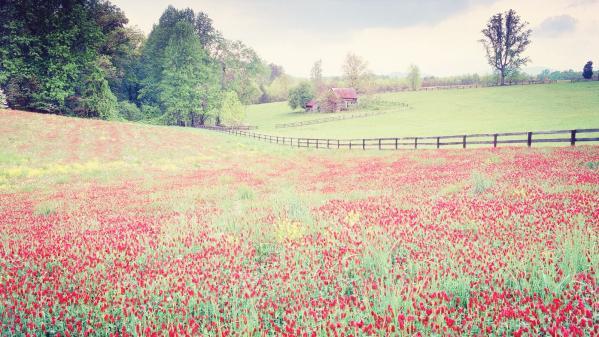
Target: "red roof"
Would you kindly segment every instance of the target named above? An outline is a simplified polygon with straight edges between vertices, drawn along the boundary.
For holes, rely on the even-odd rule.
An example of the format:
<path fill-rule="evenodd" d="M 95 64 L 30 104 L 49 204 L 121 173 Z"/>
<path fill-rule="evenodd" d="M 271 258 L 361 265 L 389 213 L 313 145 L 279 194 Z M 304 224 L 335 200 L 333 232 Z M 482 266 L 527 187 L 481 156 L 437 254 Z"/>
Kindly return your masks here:
<path fill-rule="evenodd" d="M 333 88 L 331 89 L 339 98 L 346 99 L 357 99 L 358 97 L 356 90 L 353 88 Z"/>
<path fill-rule="evenodd" d="M 306 103 L 306 107 L 313 107 L 317 105 L 317 101 L 313 99 L 311 100 Z"/>

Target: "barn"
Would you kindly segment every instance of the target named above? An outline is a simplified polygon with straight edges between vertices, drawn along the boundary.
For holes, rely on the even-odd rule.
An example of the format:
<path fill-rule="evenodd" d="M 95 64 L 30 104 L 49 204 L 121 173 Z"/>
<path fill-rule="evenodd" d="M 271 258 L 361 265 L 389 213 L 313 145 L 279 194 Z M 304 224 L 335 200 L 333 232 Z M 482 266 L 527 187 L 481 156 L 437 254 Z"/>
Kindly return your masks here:
<path fill-rule="evenodd" d="M 305 110 L 310 112 L 314 112 L 319 111 L 319 107 L 318 103 L 315 99 L 311 99 L 313 100 L 308 101 L 305 106 Z"/>
<path fill-rule="evenodd" d="M 351 106 L 357 104 L 358 100 L 358 96 L 356 90 L 353 88 L 331 88 L 331 92 L 332 91 L 336 97 L 338 102 L 336 111 L 343 110 L 347 110 Z"/>

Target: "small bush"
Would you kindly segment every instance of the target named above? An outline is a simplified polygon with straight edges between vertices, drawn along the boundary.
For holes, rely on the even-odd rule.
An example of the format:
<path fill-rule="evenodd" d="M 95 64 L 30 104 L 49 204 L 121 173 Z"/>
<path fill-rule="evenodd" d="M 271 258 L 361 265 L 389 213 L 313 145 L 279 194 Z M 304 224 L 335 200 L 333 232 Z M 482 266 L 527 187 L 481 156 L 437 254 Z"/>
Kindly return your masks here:
<path fill-rule="evenodd" d="M 119 115 L 123 118 L 130 121 L 138 121 L 143 119 L 144 115 L 140 109 L 133 103 L 126 101 L 122 101 L 118 103 L 118 105 Z"/>

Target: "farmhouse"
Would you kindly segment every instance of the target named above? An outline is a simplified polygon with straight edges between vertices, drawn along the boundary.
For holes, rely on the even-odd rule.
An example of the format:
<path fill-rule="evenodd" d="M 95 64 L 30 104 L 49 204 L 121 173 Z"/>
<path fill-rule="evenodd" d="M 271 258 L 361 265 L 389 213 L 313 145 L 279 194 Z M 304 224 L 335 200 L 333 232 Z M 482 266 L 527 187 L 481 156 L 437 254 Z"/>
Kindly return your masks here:
<path fill-rule="evenodd" d="M 331 90 L 336 97 L 337 101 L 336 111 L 343 110 L 347 110 L 351 106 L 357 104 L 358 98 L 357 91 L 353 88 L 331 88 Z"/>

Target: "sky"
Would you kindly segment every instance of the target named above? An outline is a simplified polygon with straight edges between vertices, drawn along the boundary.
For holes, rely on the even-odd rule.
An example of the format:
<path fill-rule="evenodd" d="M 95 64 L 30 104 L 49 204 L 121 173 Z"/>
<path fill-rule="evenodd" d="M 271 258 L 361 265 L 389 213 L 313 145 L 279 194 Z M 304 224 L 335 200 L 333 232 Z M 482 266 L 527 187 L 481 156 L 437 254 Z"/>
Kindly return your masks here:
<path fill-rule="evenodd" d="M 585 62 L 592 59 L 599 66 L 599 0 L 336 0 L 312 0 L 294 1 L 272 0 L 111 0 L 125 12 L 132 26 L 136 26 L 148 35 L 167 5 L 206 12 L 213 20 L 214 25 L 228 39 L 240 40 L 257 51 L 265 61 L 282 65 L 287 73 L 299 77 L 307 77 L 314 62 L 321 59 L 325 76 L 341 75 L 344 58 L 348 52 L 356 53 L 368 62 L 369 70 L 377 74 L 405 73 L 410 64 L 418 65 L 424 74 L 446 76 L 470 73 L 489 73 L 491 69 L 486 62 L 484 50 L 479 40 L 482 36 L 480 32 L 493 14 L 513 8 L 533 28 L 532 43 L 526 53 L 533 61 L 526 66 L 531 71 L 547 68 L 561 70 L 570 69 L 581 70 Z"/>

